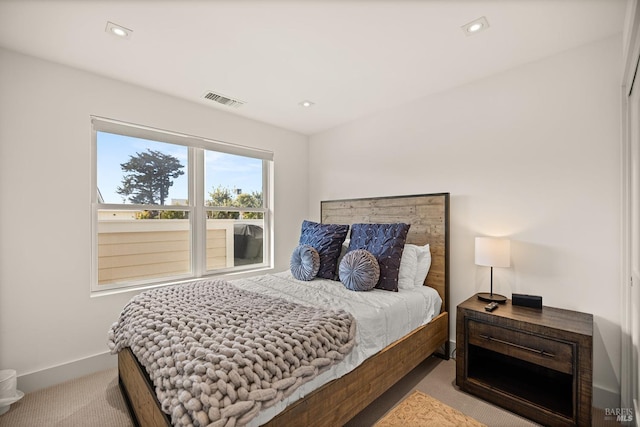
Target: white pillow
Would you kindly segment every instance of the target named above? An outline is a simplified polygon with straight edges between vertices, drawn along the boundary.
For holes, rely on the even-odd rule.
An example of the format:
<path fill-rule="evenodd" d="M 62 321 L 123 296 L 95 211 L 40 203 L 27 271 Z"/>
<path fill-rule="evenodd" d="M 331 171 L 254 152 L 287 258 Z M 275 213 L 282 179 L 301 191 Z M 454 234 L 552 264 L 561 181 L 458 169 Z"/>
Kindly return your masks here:
<path fill-rule="evenodd" d="M 337 262 L 336 275 L 335 280 L 339 282 L 339 267 L 343 258 L 347 252 L 350 243 L 350 239 L 348 238 L 346 239 L 345 239 L 341 247 L 341 251 L 338 257 Z"/>
<path fill-rule="evenodd" d="M 415 287 L 415 280 L 418 264 L 418 247 L 411 244 L 405 244 L 402 255 L 399 269 L 398 282 L 398 289 L 411 289 Z"/>
<path fill-rule="evenodd" d="M 427 275 L 431 265 L 431 256 L 429 244 L 419 247 L 416 246 L 417 254 L 417 268 L 414 282 L 414 286 L 423 286 Z"/>

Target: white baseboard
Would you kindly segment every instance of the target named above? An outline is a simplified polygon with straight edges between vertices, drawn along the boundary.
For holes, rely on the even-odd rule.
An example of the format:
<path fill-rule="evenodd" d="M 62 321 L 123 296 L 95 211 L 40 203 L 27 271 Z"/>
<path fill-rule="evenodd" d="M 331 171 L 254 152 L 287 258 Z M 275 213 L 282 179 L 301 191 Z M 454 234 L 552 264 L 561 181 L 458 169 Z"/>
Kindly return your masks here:
<path fill-rule="evenodd" d="M 611 408 L 620 408 L 621 404 L 621 397 L 619 391 L 615 391 L 606 389 L 593 384 L 593 393 L 592 406 L 602 409 Z"/>
<path fill-rule="evenodd" d="M 35 391 L 106 369 L 117 367 L 117 356 L 106 352 L 61 365 L 26 374 L 21 375 L 17 377 L 17 388 L 23 392 L 27 393 Z"/>

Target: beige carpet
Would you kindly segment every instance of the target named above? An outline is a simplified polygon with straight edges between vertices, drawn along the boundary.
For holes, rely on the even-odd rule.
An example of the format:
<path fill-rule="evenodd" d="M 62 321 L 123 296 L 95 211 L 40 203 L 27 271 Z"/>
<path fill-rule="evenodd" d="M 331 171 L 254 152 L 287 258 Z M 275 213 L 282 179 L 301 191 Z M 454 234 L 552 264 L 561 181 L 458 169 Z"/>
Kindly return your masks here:
<path fill-rule="evenodd" d="M 447 361 L 435 357 L 431 357 L 422 363 L 390 389 L 352 419 L 345 426 L 350 427 L 361 427 L 372 426 L 400 402 L 406 398 L 416 390 L 426 394 L 472 418 L 490 427 L 529 427 L 539 425 L 529 420 L 512 413 L 459 390 L 455 385 L 455 360 L 451 359 Z M 404 427 L 413 427 L 410 423 Z"/>
<path fill-rule="evenodd" d="M 416 390 L 408 397 L 401 402 L 379 421 L 375 425 L 375 427 L 412 426 L 429 427 L 486 427 L 485 425 L 465 415 L 461 412 L 439 401 L 428 395 Z"/>
<path fill-rule="evenodd" d="M 113 368 L 31 393 L 27 393 L 21 400 L 11 405 L 10 411 L 0 416 L 0 427 L 6 427 L 105 427 L 133 427 L 126 405 L 119 389 L 117 377 L 117 369 Z"/>

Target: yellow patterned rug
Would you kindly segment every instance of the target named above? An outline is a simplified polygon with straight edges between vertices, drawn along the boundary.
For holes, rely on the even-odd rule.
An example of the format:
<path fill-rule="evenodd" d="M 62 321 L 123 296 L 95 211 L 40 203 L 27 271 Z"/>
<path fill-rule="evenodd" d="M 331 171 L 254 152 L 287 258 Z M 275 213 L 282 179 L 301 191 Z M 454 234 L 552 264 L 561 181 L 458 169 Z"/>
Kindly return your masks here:
<path fill-rule="evenodd" d="M 446 405 L 430 396 L 418 391 L 414 391 L 410 396 L 406 398 L 375 424 L 375 427 L 389 427 L 393 426 L 414 427 L 426 427 L 430 426 L 437 427 L 458 427 L 462 426 L 469 427 L 479 427 L 486 426 L 472 418 L 465 415 L 459 411 Z"/>

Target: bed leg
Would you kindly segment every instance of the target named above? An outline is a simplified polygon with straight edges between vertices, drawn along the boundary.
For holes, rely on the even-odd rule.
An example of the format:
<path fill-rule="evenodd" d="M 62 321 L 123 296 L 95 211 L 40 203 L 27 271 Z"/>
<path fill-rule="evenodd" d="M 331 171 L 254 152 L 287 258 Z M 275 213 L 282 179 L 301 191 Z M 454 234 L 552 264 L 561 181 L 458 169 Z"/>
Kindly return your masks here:
<path fill-rule="evenodd" d="M 443 345 L 440 350 L 441 351 L 434 352 L 433 355 L 438 357 L 444 360 L 449 360 L 451 355 L 450 342 L 448 339 Z"/>

